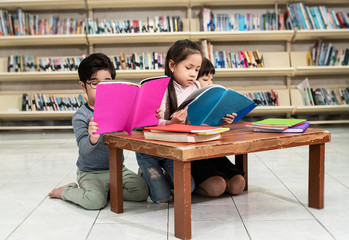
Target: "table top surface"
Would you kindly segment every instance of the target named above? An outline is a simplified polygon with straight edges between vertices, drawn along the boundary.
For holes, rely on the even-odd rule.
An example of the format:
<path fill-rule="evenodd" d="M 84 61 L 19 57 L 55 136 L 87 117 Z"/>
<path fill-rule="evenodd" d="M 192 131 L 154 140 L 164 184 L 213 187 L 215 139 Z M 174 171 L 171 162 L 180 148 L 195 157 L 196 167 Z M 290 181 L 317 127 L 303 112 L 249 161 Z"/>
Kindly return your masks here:
<path fill-rule="evenodd" d="M 253 152 L 263 151 L 300 146 L 326 143 L 331 141 L 331 134 L 326 130 L 309 128 L 303 133 L 257 133 L 253 132 L 253 128 L 246 127 L 246 122 L 237 122 L 223 127 L 229 127 L 231 130 L 223 133 L 222 139 L 213 141 L 197 143 L 179 143 L 151 140 L 144 139 L 143 131 L 134 131 L 131 136 L 124 132 L 121 132 L 105 134 L 103 139 L 104 144 L 114 148 L 125 149 L 137 152 L 149 154 L 181 161 L 190 161 L 199 159 L 223 156 L 245 154 Z"/>

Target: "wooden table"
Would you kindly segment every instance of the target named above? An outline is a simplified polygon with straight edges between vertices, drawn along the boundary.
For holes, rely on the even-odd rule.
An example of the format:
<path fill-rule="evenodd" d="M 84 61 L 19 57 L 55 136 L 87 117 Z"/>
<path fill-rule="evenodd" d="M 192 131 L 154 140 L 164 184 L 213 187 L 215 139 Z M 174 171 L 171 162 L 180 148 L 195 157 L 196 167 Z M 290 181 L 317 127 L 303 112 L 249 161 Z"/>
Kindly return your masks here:
<path fill-rule="evenodd" d="M 327 130 L 309 128 L 303 133 L 254 133 L 252 128 L 245 127 L 245 123 L 239 122 L 228 126 L 232 129 L 224 133 L 222 139 L 209 142 L 192 144 L 164 142 L 160 141 L 145 140 L 142 132 L 135 132 L 131 135 L 121 132 L 104 135 L 104 144 L 109 146 L 110 172 L 110 195 L 111 211 L 118 213 L 123 213 L 122 157 L 122 149 L 173 159 L 174 161 L 174 200 L 175 236 L 182 239 L 191 239 L 191 161 L 214 157 L 235 155 L 235 163 L 244 170 L 245 174 L 246 186 L 245 191 L 248 187 L 248 182 L 247 153 L 309 145 L 309 167 L 308 190 L 308 206 L 313 208 L 322 209 L 324 206 L 324 171 L 325 143 L 331 141 L 331 135 Z"/>

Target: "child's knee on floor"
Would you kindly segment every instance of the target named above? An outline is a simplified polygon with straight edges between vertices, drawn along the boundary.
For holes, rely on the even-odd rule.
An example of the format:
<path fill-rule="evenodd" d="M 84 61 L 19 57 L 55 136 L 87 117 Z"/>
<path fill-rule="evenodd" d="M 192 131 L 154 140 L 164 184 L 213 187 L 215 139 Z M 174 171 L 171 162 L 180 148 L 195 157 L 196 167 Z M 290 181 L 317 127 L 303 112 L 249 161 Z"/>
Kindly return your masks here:
<path fill-rule="evenodd" d="M 238 195 L 242 193 L 243 193 L 246 183 L 246 182 L 243 176 L 241 175 L 236 175 L 227 181 L 227 192 L 234 195 Z"/>
<path fill-rule="evenodd" d="M 91 193 L 85 194 L 84 198 L 86 200 L 80 205 L 86 209 L 91 210 L 98 210 L 104 208 L 107 204 L 107 196 L 103 195 L 105 194 L 95 193 Z"/>
<path fill-rule="evenodd" d="M 124 198 L 125 200 L 136 201 L 143 201 L 147 199 L 149 193 L 149 189 L 147 184 L 145 180 L 137 175 L 135 175 L 124 180 L 123 186 Z"/>

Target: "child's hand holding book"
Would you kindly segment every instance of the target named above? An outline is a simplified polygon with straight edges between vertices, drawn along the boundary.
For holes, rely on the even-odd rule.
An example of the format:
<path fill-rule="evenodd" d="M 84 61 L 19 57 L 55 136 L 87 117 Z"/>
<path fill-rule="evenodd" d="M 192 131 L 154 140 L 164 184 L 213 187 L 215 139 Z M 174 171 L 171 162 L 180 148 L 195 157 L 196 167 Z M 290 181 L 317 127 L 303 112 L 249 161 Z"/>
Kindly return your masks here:
<path fill-rule="evenodd" d="M 186 120 L 188 114 L 187 109 L 188 111 L 188 106 L 183 109 L 179 110 L 175 112 L 171 115 L 171 121 L 170 119 L 167 123 L 167 125 L 174 124 L 183 124 L 187 121 Z"/>
<path fill-rule="evenodd" d="M 88 132 L 90 136 L 90 142 L 93 146 L 94 145 L 97 143 L 100 136 L 100 134 L 95 134 L 98 130 L 98 123 L 94 122 L 94 118 L 92 117 L 89 123 L 88 130 Z"/>
<path fill-rule="evenodd" d="M 236 113 L 231 113 L 233 114 L 227 114 L 226 116 L 222 118 L 223 122 L 229 124 L 233 123 L 234 120 L 237 115 Z"/>

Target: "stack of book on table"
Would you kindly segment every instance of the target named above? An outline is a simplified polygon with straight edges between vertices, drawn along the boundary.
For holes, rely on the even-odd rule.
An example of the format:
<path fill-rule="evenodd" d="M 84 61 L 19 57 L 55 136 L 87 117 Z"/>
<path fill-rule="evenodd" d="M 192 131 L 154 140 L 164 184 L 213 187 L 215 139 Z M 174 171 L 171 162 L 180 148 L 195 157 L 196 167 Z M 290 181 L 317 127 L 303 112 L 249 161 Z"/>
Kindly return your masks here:
<path fill-rule="evenodd" d="M 307 119 L 296 119 L 276 118 L 269 118 L 264 120 L 250 123 L 246 124 L 247 127 L 252 127 L 254 128 L 254 132 L 267 132 L 286 133 L 299 133 L 303 132 L 308 128 L 309 124 L 310 123 L 305 120 Z"/>
<path fill-rule="evenodd" d="M 221 139 L 222 137 L 222 133 L 229 130 L 229 128 L 219 127 L 199 126 L 179 124 L 171 124 L 173 125 L 161 126 L 145 127 L 143 131 L 145 139 L 154 140 L 168 141 L 173 142 L 186 142 L 190 143 L 197 142 L 203 142 Z"/>

